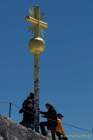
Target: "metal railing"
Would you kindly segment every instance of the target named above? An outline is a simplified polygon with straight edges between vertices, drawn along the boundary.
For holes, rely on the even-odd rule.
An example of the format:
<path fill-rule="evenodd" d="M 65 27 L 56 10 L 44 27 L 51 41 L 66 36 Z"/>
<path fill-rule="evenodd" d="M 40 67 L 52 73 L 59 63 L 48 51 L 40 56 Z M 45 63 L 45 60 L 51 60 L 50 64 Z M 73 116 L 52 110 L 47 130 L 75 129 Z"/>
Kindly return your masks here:
<path fill-rule="evenodd" d="M 18 113 L 20 108 L 20 107 L 15 104 L 14 103 L 10 101 L 11 102 L 5 101 L 0 101 L 0 114 L 1 116 L 5 116 L 17 121 L 18 123 L 20 121 L 21 117 L 22 116 Z"/>

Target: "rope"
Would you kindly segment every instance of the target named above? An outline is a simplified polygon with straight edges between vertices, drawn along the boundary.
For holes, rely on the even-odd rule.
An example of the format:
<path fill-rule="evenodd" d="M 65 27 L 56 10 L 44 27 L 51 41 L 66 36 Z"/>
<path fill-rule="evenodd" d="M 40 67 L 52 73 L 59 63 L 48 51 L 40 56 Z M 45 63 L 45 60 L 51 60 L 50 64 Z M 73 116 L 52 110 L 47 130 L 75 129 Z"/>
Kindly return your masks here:
<path fill-rule="evenodd" d="M 88 132 L 92 133 L 92 130 L 86 129 L 88 128 L 83 128 L 76 126 L 72 124 L 66 123 L 63 122 L 64 125 L 75 128 L 75 129 L 79 129 L 79 130 Z"/>

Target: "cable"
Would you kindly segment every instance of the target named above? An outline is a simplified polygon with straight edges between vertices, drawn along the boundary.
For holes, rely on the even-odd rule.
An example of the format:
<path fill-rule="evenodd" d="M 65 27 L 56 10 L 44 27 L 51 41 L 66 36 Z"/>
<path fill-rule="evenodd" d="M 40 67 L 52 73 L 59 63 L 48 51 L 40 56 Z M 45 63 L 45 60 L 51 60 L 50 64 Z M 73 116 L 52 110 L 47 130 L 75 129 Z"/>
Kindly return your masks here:
<path fill-rule="evenodd" d="M 92 133 L 92 130 L 91 130 L 84 128 L 79 127 L 72 124 L 66 123 L 63 122 L 64 125 L 75 128 L 76 129 L 77 129 L 88 132 Z"/>

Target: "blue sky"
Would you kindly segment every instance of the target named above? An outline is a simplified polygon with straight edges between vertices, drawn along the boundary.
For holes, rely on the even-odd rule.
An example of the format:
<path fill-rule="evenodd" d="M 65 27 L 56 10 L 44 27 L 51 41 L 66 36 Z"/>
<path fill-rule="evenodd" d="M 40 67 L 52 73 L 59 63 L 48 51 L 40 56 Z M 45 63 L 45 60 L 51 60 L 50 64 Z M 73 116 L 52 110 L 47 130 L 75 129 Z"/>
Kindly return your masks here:
<path fill-rule="evenodd" d="M 47 102 L 52 103 L 56 108 L 58 112 L 62 112 L 64 115 L 64 122 L 71 123 L 78 126 L 90 129 L 92 129 L 93 125 L 93 108 L 92 110 L 93 102 L 93 0 L 56 0 L 52 1 L 48 0 L 26 0 L 22 1 L 16 0 L 17 1 L 8 0 L 10 1 L 2 0 L 0 2 L 0 101 L 11 101 L 19 106 L 33 88 L 33 55 L 29 53 L 28 48 L 28 42 L 32 35 L 27 29 L 28 24 L 24 20 L 25 16 L 28 15 L 28 9 L 35 4 L 39 4 L 42 10 L 45 14 L 45 20 L 48 22 L 49 26 L 48 30 L 46 30 L 45 38 L 46 42 L 46 48 L 45 52 L 41 55 L 41 63 L 40 74 L 41 88 L 40 103 L 41 109 L 45 109 L 43 105 Z M 64 126 L 67 133 L 80 133 L 81 131 L 65 126 Z M 18 113 L 18 109 L 13 108 L 13 118 L 19 121 L 20 117 Z M 0 110 L 4 112 L 9 109 L 8 108 L 7 104 L 1 104 Z M 92 137 L 83 139 L 87 139 L 92 140 Z M 73 138 L 77 140 L 81 138 L 79 138 Z M 85 131 L 81 133 L 86 134 Z"/>

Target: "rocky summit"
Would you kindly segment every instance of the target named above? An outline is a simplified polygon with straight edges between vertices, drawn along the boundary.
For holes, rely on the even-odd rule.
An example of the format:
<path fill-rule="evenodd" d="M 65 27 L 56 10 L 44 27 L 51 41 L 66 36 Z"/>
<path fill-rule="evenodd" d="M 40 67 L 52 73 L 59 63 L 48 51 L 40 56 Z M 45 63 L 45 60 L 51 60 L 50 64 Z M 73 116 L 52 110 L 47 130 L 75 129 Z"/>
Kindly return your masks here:
<path fill-rule="evenodd" d="M 14 121 L 6 117 L 0 116 L 0 140 L 49 140 L 49 138 L 45 137 L 40 134 L 33 131 L 29 128 L 29 129 L 25 127 L 21 126 L 23 125 L 18 124 Z"/>

